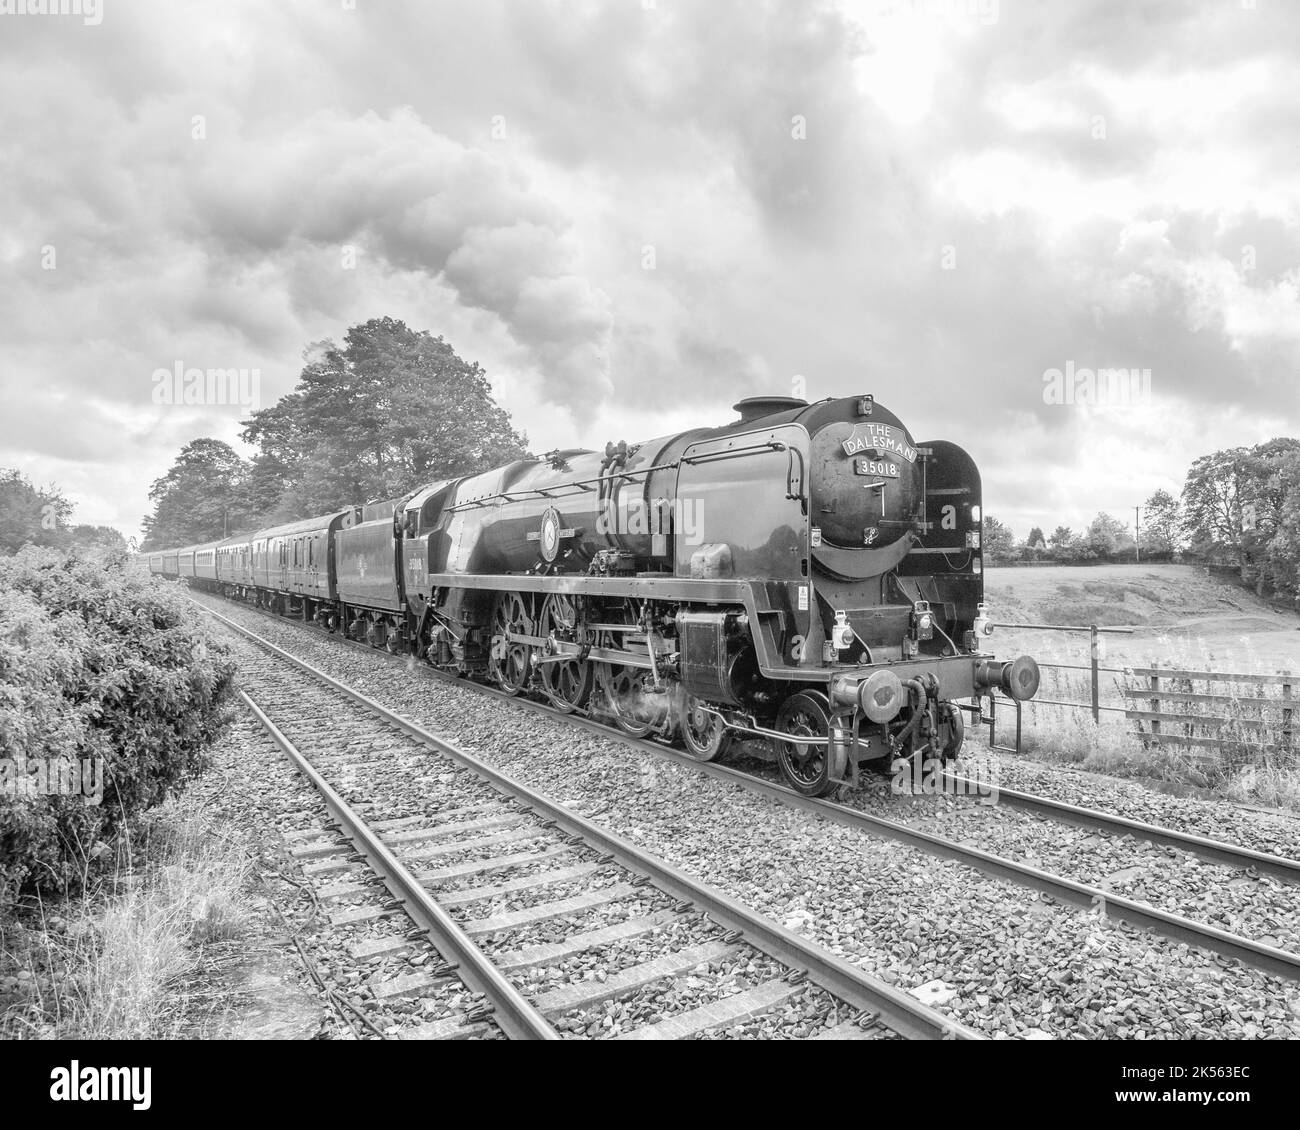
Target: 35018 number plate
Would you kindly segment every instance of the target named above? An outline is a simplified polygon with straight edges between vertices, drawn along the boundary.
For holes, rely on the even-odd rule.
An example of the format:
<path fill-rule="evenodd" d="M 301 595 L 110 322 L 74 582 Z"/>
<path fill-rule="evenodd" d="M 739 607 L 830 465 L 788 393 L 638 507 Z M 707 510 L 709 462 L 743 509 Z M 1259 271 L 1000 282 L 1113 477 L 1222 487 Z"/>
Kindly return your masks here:
<path fill-rule="evenodd" d="M 885 460 L 863 459 L 855 460 L 855 470 L 858 475 L 897 478 L 901 476 L 900 467 L 898 463 Z"/>

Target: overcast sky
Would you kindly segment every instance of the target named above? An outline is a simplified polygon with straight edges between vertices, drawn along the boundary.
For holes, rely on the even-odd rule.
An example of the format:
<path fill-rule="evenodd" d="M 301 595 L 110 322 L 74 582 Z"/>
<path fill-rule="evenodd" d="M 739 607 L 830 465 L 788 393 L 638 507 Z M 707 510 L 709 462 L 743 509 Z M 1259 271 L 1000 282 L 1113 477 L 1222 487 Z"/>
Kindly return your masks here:
<path fill-rule="evenodd" d="M 1195 455 L 1300 431 L 1300 5 L 1290 0 L 1203 0 L 1199 2 L 964 0 L 757 3 L 753 0 L 186 2 L 62 0 L 82 14 L 23 14 L 39 0 L 0 0 L 0 462 L 60 488 L 77 503 L 76 519 L 138 534 L 150 484 L 194 437 L 237 439 L 241 407 L 155 404 L 156 369 L 256 368 L 262 407 L 293 388 L 306 345 L 381 314 L 445 336 L 463 357 L 480 362 L 534 450 L 640 439 L 733 418 L 728 406 L 743 395 L 800 391 L 810 399 L 869 391 L 903 418 L 916 440 L 947 438 L 966 446 L 983 468 L 986 507 L 1023 536 L 1033 524 L 1082 526 L 1101 508 L 1125 518 L 1159 486 L 1177 491 Z M 1106 367 L 1151 371 L 1134 404 L 1056 403 L 1044 374 Z"/>

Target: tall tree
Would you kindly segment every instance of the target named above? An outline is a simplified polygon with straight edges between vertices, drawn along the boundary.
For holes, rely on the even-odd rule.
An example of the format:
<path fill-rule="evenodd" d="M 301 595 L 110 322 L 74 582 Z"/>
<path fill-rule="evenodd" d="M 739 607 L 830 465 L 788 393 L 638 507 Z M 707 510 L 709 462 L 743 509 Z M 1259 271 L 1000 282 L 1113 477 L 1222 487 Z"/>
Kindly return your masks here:
<path fill-rule="evenodd" d="M 64 544 L 67 538 L 66 527 L 74 508 L 72 503 L 65 499 L 56 487 L 36 488 L 21 471 L 13 469 L 0 469 L 0 552 L 12 553 L 25 544 L 52 546 Z"/>
<path fill-rule="evenodd" d="M 1050 547 L 1058 551 L 1062 551 L 1066 550 L 1074 539 L 1073 531 L 1068 527 L 1058 525 L 1048 540 Z"/>
<path fill-rule="evenodd" d="M 145 551 L 219 539 L 243 531 L 254 518 L 245 499 L 245 482 L 249 472 L 248 466 L 228 444 L 211 438 L 200 438 L 183 448 L 170 470 L 152 484 L 149 496 L 155 505 L 154 512 L 143 519 L 145 538 L 141 548 Z"/>
<path fill-rule="evenodd" d="M 1181 537 L 1182 513 L 1179 501 L 1167 490 L 1159 489 L 1150 496 L 1143 507 L 1141 535 L 1141 547 L 1156 552 L 1169 552 L 1177 548 Z"/>
<path fill-rule="evenodd" d="M 1300 452 L 1292 451 L 1278 460 L 1276 489 L 1282 498 L 1264 558 L 1270 584 L 1277 591 L 1290 594 L 1300 594 Z"/>
<path fill-rule="evenodd" d="M 1281 477 L 1290 456 L 1300 449 L 1300 440 L 1279 437 L 1251 448 L 1241 447 L 1219 451 L 1198 458 L 1189 470 L 1182 494 L 1183 528 L 1197 552 L 1231 551 L 1243 571 L 1264 553 L 1278 525 L 1287 493 Z"/>
<path fill-rule="evenodd" d="M 392 497 L 430 481 L 474 473 L 526 455 L 526 437 L 515 431 L 505 410 L 496 401 L 482 367 L 461 359 L 443 338 L 409 328 L 402 322 L 385 316 L 348 329 L 342 349 L 330 340 L 311 346 L 294 392 L 246 421 L 243 438 L 262 450 L 254 480 L 259 488 L 259 504 L 265 503 L 278 480 L 282 504 L 290 495 L 294 508 L 314 514 L 353 503 Z"/>
<path fill-rule="evenodd" d="M 1239 447 L 1220 451 L 1197 458 L 1188 472 L 1182 495 L 1184 530 L 1198 552 L 1204 553 L 1221 548 L 1231 549 L 1240 558 L 1245 519 L 1242 506 L 1248 505 L 1252 493 L 1248 469 L 1249 450 Z"/>
<path fill-rule="evenodd" d="M 1129 534 L 1127 526 L 1118 519 L 1105 512 L 1099 512 L 1090 524 L 1084 540 L 1087 546 L 1098 556 L 1109 556 L 1120 552 L 1125 548 L 1133 545 L 1133 540 Z"/>

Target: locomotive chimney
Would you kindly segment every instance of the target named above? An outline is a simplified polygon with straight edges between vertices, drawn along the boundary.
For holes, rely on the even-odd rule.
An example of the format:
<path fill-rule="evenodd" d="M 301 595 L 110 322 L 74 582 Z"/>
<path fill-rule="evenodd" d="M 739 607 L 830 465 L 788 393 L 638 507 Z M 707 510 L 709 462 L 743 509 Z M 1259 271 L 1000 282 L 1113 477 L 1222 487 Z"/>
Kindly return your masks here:
<path fill-rule="evenodd" d="M 743 399 L 733 406 L 733 410 L 740 414 L 740 422 L 748 423 L 776 413 L 807 407 L 809 402 L 800 398 L 783 396 L 756 396 Z"/>

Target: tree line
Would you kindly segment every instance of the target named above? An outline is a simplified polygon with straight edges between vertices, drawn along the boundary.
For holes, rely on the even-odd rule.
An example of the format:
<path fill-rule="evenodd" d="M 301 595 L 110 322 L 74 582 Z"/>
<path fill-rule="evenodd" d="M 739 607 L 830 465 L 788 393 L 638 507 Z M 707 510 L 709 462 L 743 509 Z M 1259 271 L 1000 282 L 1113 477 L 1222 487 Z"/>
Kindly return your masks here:
<path fill-rule="evenodd" d="M 383 316 L 348 329 L 342 347 L 329 340 L 309 345 L 295 390 L 243 422 L 242 439 L 258 451 L 244 460 L 228 443 L 212 438 L 199 438 L 184 446 L 169 471 L 151 485 L 152 513 L 143 519 L 145 550 L 209 541 L 366 502 L 394 498 L 431 481 L 477 473 L 527 455 L 527 440 L 496 401 L 482 366 L 463 360 L 442 337 L 411 329 L 401 321 Z"/>
<path fill-rule="evenodd" d="M 20 470 L 0 468 L 0 553 L 11 554 L 26 544 L 59 549 L 95 547 L 124 552 L 129 548 L 127 541 L 119 531 L 111 527 L 71 523 L 75 507 L 55 485 L 37 487 Z"/>
<path fill-rule="evenodd" d="M 1254 446 L 1225 449 L 1197 458 L 1189 469 L 1179 498 L 1162 489 L 1150 495 L 1142 509 L 1136 538 L 1129 524 L 1103 511 L 1080 533 L 1060 525 L 1047 537 L 1041 527 L 1034 527 L 1023 541 L 993 515 L 984 517 L 984 552 L 989 564 L 1007 564 L 1019 561 L 1077 563 L 1100 560 L 1132 560 L 1139 554 L 1150 559 L 1187 559 L 1236 567 L 1242 580 L 1261 594 L 1300 595 L 1300 439 L 1276 438 Z"/>

